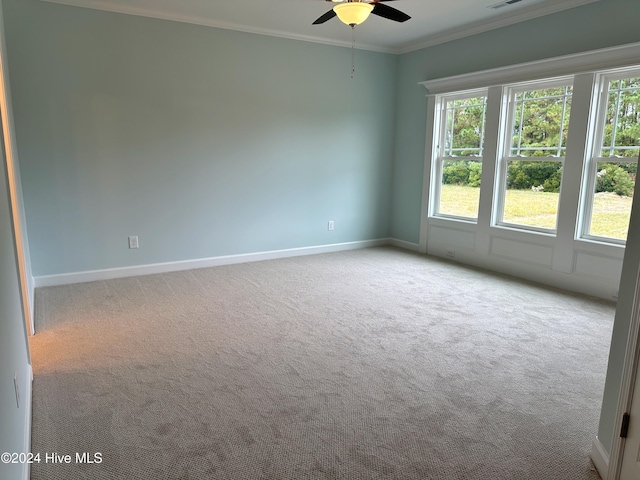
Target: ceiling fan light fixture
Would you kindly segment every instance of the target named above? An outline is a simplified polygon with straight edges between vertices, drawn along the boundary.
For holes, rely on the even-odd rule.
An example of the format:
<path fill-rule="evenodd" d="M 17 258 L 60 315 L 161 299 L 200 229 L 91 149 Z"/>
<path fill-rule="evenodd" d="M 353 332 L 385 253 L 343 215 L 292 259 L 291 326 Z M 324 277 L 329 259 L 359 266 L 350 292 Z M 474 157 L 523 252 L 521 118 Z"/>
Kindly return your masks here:
<path fill-rule="evenodd" d="M 346 24 L 352 26 L 358 25 L 366 20 L 373 9 L 373 5 L 365 2 L 347 2 L 336 5 L 333 9 L 341 21 Z"/>

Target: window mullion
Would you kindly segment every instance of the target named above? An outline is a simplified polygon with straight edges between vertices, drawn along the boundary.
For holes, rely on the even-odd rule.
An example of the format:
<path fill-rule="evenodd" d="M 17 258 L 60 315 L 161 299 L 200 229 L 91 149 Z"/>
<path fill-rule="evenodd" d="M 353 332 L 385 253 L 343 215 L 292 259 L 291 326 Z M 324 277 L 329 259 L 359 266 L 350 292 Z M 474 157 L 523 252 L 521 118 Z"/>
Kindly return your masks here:
<path fill-rule="evenodd" d="M 484 139 L 486 120 L 486 105 L 487 103 L 486 98 L 484 102 L 483 101 L 482 121 L 480 135 L 480 147 L 479 156 L 483 156 Z"/>
<path fill-rule="evenodd" d="M 621 96 L 620 83 L 618 86 L 616 98 L 616 105 L 615 114 L 613 120 L 613 125 L 611 141 L 609 156 L 614 156 L 616 142 L 618 121 L 620 110 L 620 102 Z"/>
<path fill-rule="evenodd" d="M 519 155 L 521 152 L 522 132 L 522 128 L 524 120 L 524 99 L 525 95 L 523 92 L 522 100 L 521 102 L 517 100 L 516 101 L 513 108 L 517 108 L 518 103 L 520 103 L 520 114 L 519 125 L 518 140 L 518 144 L 516 153 Z M 510 148 L 511 150 L 511 145 Z"/>
<path fill-rule="evenodd" d="M 563 99 L 563 105 L 560 124 L 559 129 L 560 129 L 559 134 L 559 142 L 557 152 L 557 156 L 560 157 L 561 155 L 564 126 L 564 122 L 566 117 L 566 109 L 568 97 L 568 90 L 569 86 L 565 86 L 565 95 Z"/>
<path fill-rule="evenodd" d="M 448 132 L 447 138 L 449 139 L 448 152 L 449 156 L 453 154 L 453 149 L 454 129 L 456 114 L 455 116 L 456 109 L 452 107 L 447 111 L 447 115 L 445 117 L 445 122 L 447 122 L 447 128 L 451 128 Z M 449 110 L 450 111 L 451 119 L 449 122 L 448 115 Z"/>
<path fill-rule="evenodd" d="M 442 157 L 451 152 L 452 144 L 451 143 L 447 144 L 447 140 L 452 134 L 452 127 L 449 133 L 448 114 L 450 108 L 448 102 L 444 102 L 440 114 L 441 115 L 440 119 L 442 123 L 442 127 L 440 133 L 439 146 L 441 146 L 441 150 L 439 147 L 438 153 L 439 157 Z"/>

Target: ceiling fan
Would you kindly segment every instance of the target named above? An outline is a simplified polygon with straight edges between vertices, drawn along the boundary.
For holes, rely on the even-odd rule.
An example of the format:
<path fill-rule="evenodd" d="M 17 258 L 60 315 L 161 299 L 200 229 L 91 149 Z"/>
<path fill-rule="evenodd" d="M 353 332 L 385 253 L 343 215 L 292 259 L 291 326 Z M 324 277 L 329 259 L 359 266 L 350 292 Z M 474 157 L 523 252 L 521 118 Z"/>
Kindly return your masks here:
<path fill-rule="evenodd" d="M 354 0 L 325 0 L 338 3 L 334 8 L 321 16 L 313 22 L 313 26 L 324 23 L 336 16 L 344 23 L 352 27 L 352 28 L 366 20 L 370 13 L 388 19 L 398 22 L 404 22 L 410 19 L 410 16 L 396 9 L 386 5 L 380 2 L 392 1 L 394 0 L 374 0 L 370 1 Z"/>

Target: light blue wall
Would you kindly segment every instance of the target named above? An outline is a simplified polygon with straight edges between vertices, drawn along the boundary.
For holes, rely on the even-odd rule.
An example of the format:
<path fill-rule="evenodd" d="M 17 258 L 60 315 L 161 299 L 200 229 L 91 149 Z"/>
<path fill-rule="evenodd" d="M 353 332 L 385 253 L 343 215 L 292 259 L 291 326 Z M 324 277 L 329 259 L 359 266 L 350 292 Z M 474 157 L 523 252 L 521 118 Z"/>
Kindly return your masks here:
<path fill-rule="evenodd" d="M 426 90 L 417 82 L 466 73 L 640 41 L 640 2 L 636 0 L 601 0 L 591 4 L 551 15 L 402 55 L 399 59 L 398 70 L 398 105 L 392 209 L 391 214 L 391 236 L 403 240 L 417 243 L 419 239 L 420 215 L 426 124 Z"/>
<path fill-rule="evenodd" d="M 5 153 L 2 137 L 2 126 L 0 122 L 0 452 L 23 452 L 27 444 L 30 413 L 28 409 L 27 397 L 30 390 L 30 371 L 25 318 L 23 314 L 17 264 L 17 254 L 15 246 Z M 27 465 L 0 463 L 0 479 L 23 479 L 23 470 Z M 17 380 L 21 395 L 21 404 L 17 405 L 14 387 L 14 375 Z M 2 11 L 0 7 L 0 52 L 4 44 Z"/>
<path fill-rule="evenodd" d="M 349 49 L 26 0 L 5 0 L 11 82 L 33 271 L 36 276 L 388 237 L 395 106 L 396 56 L 358 50 L 356 79 L 350 80 L 351 54 Z M 127 235 L 140 235 L 140 250 L 127 249 Z M 327 232 L 327 220 L 335 220 L 335 232 Z"/>

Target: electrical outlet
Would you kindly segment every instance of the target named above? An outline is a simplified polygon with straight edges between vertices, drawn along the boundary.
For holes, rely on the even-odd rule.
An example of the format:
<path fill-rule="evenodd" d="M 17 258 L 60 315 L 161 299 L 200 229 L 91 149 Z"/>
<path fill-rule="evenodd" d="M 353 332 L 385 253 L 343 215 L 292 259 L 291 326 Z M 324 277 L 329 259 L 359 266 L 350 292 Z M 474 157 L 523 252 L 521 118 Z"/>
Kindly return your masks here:
<path fill-rule="evenodd" d="M 455 256 L 455 250 L 452 249 L 448 249 L 446 252 L 446 256 L 450 258 L 454 258 Z"/>
<path fill-rule="evenodd" d="M 612 292 L 612 296 L 617 299 L 618 298 L 619 290 L 618 288 L 614 288 Z"/>
<path fill-rule="evenodd" d="M 333 231 L 334 229 L 334 221 L 332 220 L 330 221 L 328 221 L 328 229 L 329 231 Z"/>
<path fill-rule="evenodd" d="M 138 249 L 139 247 L 138 236 L 130 236 L 128 237 L 129 247 L 131 249 Z"/>
<path fill-rule="evenodd" d="M 20 406 L 20 395 L 19 386 L 17 378 L 17 372 L 14 372 L 14 385 L 16 400 L 17 407 L 19 410 Z"/>

